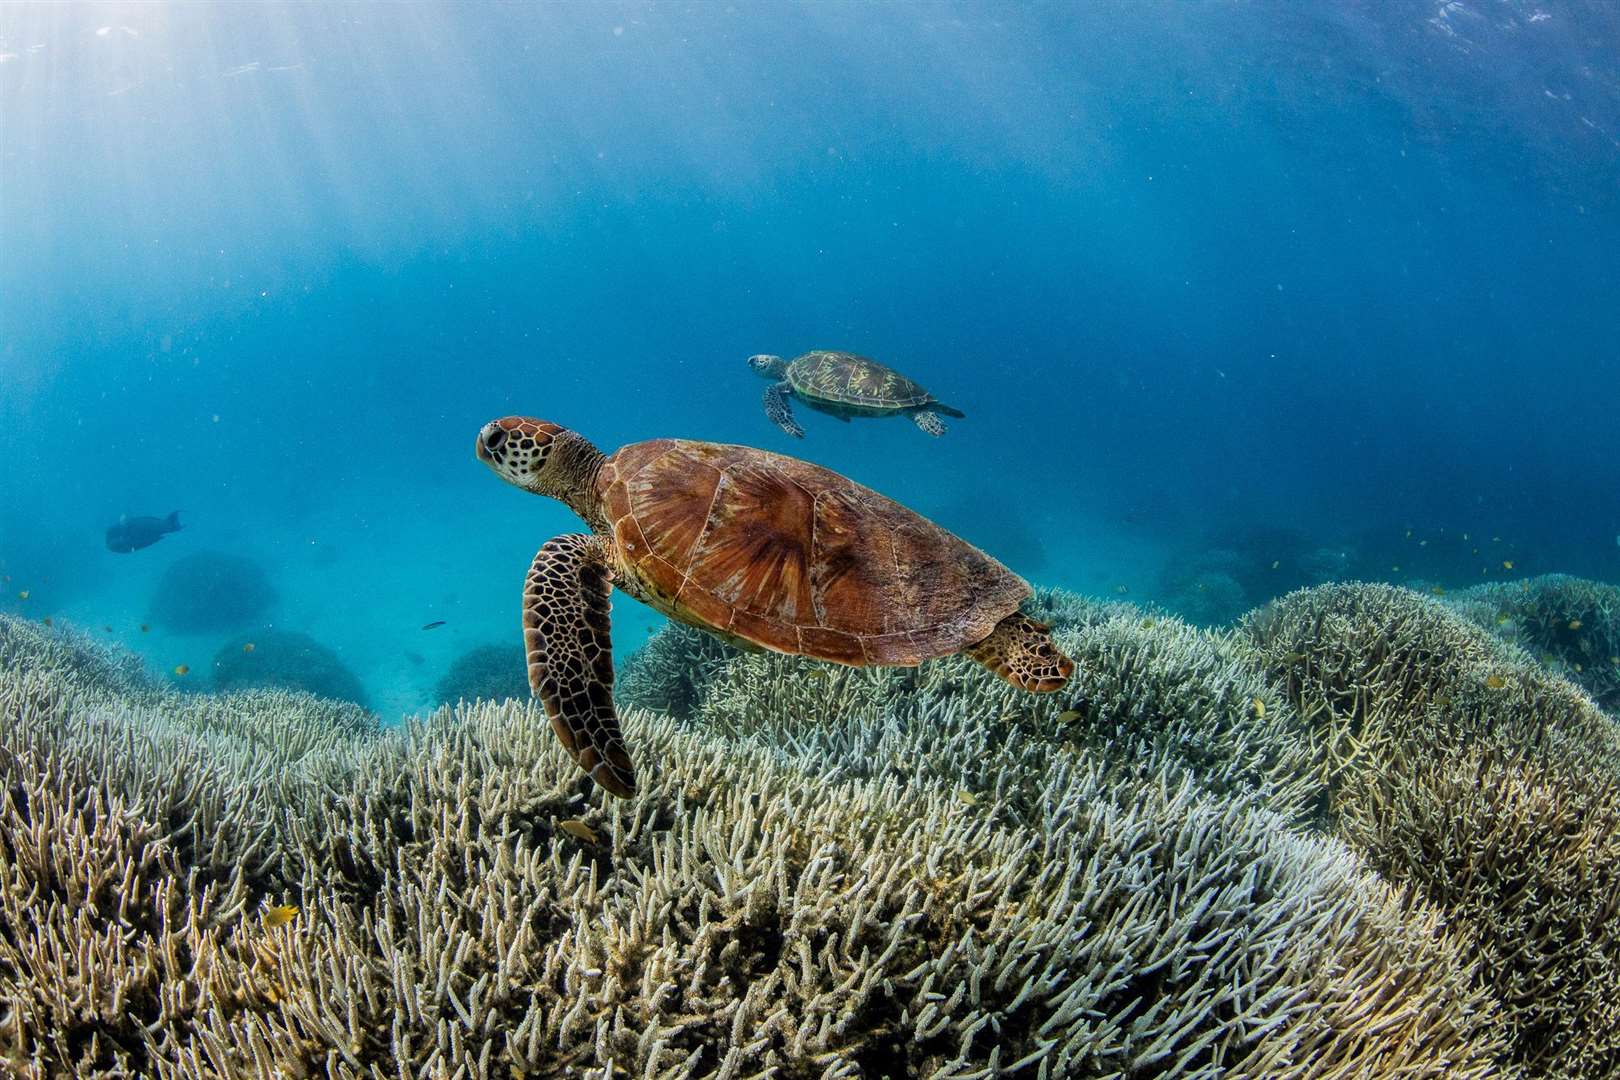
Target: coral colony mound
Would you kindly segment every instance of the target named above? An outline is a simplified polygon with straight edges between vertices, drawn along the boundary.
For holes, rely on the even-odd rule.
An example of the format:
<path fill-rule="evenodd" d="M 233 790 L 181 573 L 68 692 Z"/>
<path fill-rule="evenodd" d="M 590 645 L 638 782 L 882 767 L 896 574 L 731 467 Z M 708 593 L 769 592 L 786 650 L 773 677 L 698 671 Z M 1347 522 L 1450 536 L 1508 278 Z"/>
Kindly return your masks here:
<path fill-rule="evenodd" d="M 520 645 L 513 643 L 505 645 L 481 645 L 468 650 L 455 659 L 438 683 L 434 692 L 435 700 L 447 704 L 476 700 L 503 701 L 510 698 L 527 699 L 530 694 L 523 651 Z"/>
<path fill-rule="evenodd" d="M 231 631 L 255 622 L 276 602 L 276 592 L 263 568 L 251 558 L 223 552 L 203 551 L 181 557 L 169 566 L 158 582 L 150 600 L 147 617 L 152 623 L 178 634 L 203 634 Z"/>
<path fill-rule="evenodd" d="M 313 695 L 365 705 L 366 697 L 361 683 L 334 651 L 302 632 L 282 630 L 266 630 L 233 639 L 220 648 L 214 658 L 212 672 L 215 689 L 223 691 L 251 688 L 281 688 L 306 692 Z"/>
<path fill-rule="evenodd" d="M 1583 688 L 1555 623 L 1613 633 L 1608 592 L 1587 582 L 1549 577 L 1513 594 L 1439 598 L 1383 585 L 1330 585 L 1294 592 L 1224 628 L 1206 629 L 1132 606 L 1043 591 L 1027 604 L 1077 666 L 1060 692 L 1031 696 L 963 657 L 898 668 L 846 668 L 776 653 L 740 652 L 686 627 L 663 631 L 626 665 L 618 687 L 624 726 L 642 765 L 634 795 L 612 799 L 585 780 L 531 699 L 467 700 L 397 729 L 353 706 L 281 688 L 184 695 L 146 681 L 130 657 L 75 633 L 0 616 L 0 1072 L 21 1077 L 440 1076 L 888 1076 L 1605 1077 L 1620 1066 L 1620 729 Z"/>

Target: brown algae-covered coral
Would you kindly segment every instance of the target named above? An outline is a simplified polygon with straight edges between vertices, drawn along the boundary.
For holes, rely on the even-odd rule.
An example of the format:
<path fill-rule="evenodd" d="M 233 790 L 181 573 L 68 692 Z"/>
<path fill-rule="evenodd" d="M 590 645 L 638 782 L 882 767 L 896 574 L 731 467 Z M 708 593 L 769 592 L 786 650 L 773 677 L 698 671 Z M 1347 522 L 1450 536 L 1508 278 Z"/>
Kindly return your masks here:
<path fill-rule="evenodd" d="M 1512 1039 L 1509 1062 L 1543 1077 L 1612 1076 L 1620 1069 L 1620 754 L 1620 727 L 1577 688 L 1430 597 L 1388 586 L 1341 585 L 1298 592 L 1249 617 L 1242 631 L 1324 753 L 1324 778 L 1337 831 L 1381 875 L 1437 905 L 1479 966 L 1482 987 L 1495 997 Z"/>
<path fill-rule="evenodd" d="M 1620 587 L 1565 575 L 1552 574 L 1513 582 L 1490 583 L 1452 594 L 1451 602 L 1461 613 L 1502 638 L 1523 647 L 1545 665 L 1586 690 L 1598 705 L 1613 714 L 1620 714 Z"/>
<path fill-rule="evenodd" d="M 825 776 L 819 755 L 631 709 L 625 717 L 649 763 L 643 790 L 625 803 L 592 801 L 534 705 L 512 702 L 443 710 L 422 726 L 383 734 L 303 696 L 270 691 L 233 697 L 124 692 L 72 667 L 72 648 L 8 619 L 0 627 L 0 1061 L 16 1076 L 1150 1076 L 1493 1076 L 1502 1057 L 1501 1028 L 1468 955 L 1446 932 L 1437 908 L 1394 891 L 1336 840 L 1290 828 L 1284 787 L 1216 794 L 1199 768 L 1148 779 L 1074 749 L 1036 790 L 1007 774 L 1032 767 L 1027 749 L 989 760 L 970 790 L 947 772 L 919 769 Z M 1003 814 L 1000 791 L 1025 808 Z"/>

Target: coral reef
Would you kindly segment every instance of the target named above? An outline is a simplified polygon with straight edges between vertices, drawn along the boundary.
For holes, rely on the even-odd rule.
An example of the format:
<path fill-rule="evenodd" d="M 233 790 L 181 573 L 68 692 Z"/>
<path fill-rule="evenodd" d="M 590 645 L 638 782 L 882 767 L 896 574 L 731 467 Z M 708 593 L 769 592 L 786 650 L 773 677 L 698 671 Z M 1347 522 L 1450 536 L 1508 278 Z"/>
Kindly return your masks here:
<path fill-rule="evenodd" d="M 452 704 L 459 702 L 480 700 L 499 701 L 511 698 L 526 699 L 530 693 L 527 675 L 527 662 L 520 644 L 478 646 L 468 650 L 455 659 L 434 690 L 436 702 Z"/>
<path fill-rule="evenodd" d="M 1229 764 L 1190 766 L 1151 777 L 1083 752 L 1059 752 L 1028 719 L 1004 721 L 1019 745 L 984 756 L 966 799 L 959 778 L 919 763 L 867 777 L 844 764 L 861 756 L 721 734 L 726 673 L 709 683 L 688 724 L 629 708 L 625 726 L 647 768 L 644 789 L 627 803 L 591 800 L 536 707 L 524 701 L 442 710 L 423 725 L 386 733 L 334 723 L 305 697 L 276 693 L 209 699 L 154 690 L 132 696 L 71 665 L 71 648 L 9 619 L 0 626 L 0 1036 L 0 1061 L 15 1076 L 537 1076 L 1064 1076 L 1497 1076 L 1504 1032 L 1467 951 L 1449 936 L 1437 907 L 1392 890 L 1336 840 L 1289 828 L 1290 785 L 1266 780 L 1269 751 L 1228 752 Z M 1179 723 L 1104 698 L 1112 687 L 1158 682 L 1161 702 L 1180 701 L 1175 681 L 1215 680 L 1190 696 L 1236 732 L 1288 708 L 1227 712 L 1226 698 L 1258 690 L 1232 643 L 1177 625 L 1128 628 L 1120 610 L 1080 608 L 1063 635 L 1119 669 L 1088 691 L 1084 726 L 1173 732 Z M 988 684 L 977 678 L 918 710 L 960 709 L 959 744 L 987 723 Z M 291 923 L 270 927 L 259 915 L 268 904 L 300 906 Z M 920 679 L 967 680 L 966 664 L 913 671 Z M 1211 793 L 1226 774 L 1246 778 L 1237 798 Z M 44 668 L 27 661 L 54 648 L 69 655 Z M 755 722 L 786 733 L 790 716 Z M 1169 736 L 1157 760 L 1178 758 Z"/>
<path fill-rule="evenodd" d="M 1159 592 L 1168 607 L 1179 615 L 1204 627 L 1231 623 L 1253 607 L 1299 587 L 1326 583 L 1343 578 L 1356 553 L 1347 548 L 1321 546 L 1304 534 L 1292 529 L 1238 525 L 1212 531 L 1203 544 L 1169 561 L 1160 573 Z"/>
<path fill-rule="evenodd" d="M 1545 665 L 1584 688 L 1597 704 L 1612 713 L 1620 713 L 1620 587 L 1555 573 L 1514 582 L 1484 584 L 1451 595 L 1451 604 L 1463 615 L 1499 637 L 1522 647 Z"/>
<path fill-rule="evenodd" d="M 229 632 L 253 623 L 275 602 L 276 593 L 263 568 L 254 560 L 230 552 L 202 551 L 179 558 L 167 568 L 158 583 L 149 602 L 148 621 L 175 633 L 198 634 Z"/>
<path fill-rule="evenodd" d="M 697 706 L 709 681 L 727 662 L 743 653 L 713 635 L 672 620 L 666 627 L 653 636 L 624 663 L 617 674 L 615 692 L 618 702 L 681 718 L 689 716 Z"/>
<path fill-rule="evenodd" d="M 1454 936 L 1479 958 L 1480 986 L 1495 997 L 1512 1039 L 1508 1062 L 1540 1077 L 1613 1076 L 1620 1067 L 1620 780 L 1620 726 L 1575 687 L 1430 597 L 1387 586 L 1343 585 L 1298 592 L 1247 618 L 1241 632 L 1320 747 L 1327 806 L 1339 834 L 1383 876 L 1443 909 Z"/>
<path fill-rule="evenodd" d="M 1242 586 L 1227 573 L 1206 569 L 1188 578 L 1176 576 L 1174 590 L 1165 596 L 1165 604 L 1183 618 L 1198 625 L 1213 626 L 1228 623 L 1252 607 Z"/>
<path fill-rule="evenodd" d="M 1050 801 L 1047 787 L 1063 784 L 1057 773 L 1079 758 L 1093 762 L 1113 781 L 1190 782 L 1207 794 L 1262 803 L 1274 813 L 1302 821 L 1318 815 L 1319 787 L 1309 778 L 1319 769 L 1289 704 L 1227 639 L 1126 604 L 1088 602 L 1068 594 L 1043 593 L 1027 610 L 1054 625 L 1058 643 L 1077 663 L 1076 677 L 1061 692 L 1037 697 L 1023 693 L 968 661 L 952 658 L 912 668 L 849 669 L 766 652 L 738 657 L 711 673 L 692 718 L 716 733 L 802 758 L 803 764 L 834 776 L 873 779 L 894 777 L 952 785 L 969 795 L 993 797 L 1001 814 L 1034 824 Z"/>
<path fill-rule="evenodd" d="M 305 692 L 312 695 L 365 705 L 366 697 L 361 683 L 334 651 L 300 631 L 266 630 L 230 641 L 218 650 L 214 658 L 212 670 L 214 688 L 221 690 L 256 688 L 280 688 Z"/>

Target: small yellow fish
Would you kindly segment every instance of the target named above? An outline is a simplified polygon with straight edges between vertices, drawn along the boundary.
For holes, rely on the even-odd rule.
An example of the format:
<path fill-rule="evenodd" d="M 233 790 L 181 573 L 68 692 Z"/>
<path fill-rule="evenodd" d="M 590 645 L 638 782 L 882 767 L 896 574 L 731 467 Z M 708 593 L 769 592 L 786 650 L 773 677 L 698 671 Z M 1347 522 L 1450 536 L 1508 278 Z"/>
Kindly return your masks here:
<path fill-rule="evenodd" d="M 582 820 L 571 818 L 559 822 L 558 827 L 569 835 L 587 843 L 594 844 L 599 843 L 599 835 L 588 825 Z"/>
<path fill-rule="evenodd" d="M 806 673 L 808 678 L 819 680 L 826 680 L 830 678 L 830 674 L 827 670 L 820 668 L 815 668 Z"/>
<path fill-rule="evenodd" d="M 252 653 L 255 648 L 255 644 L 252 642 L 248 642 L 243 645 L 242 650 L 245 653 Z"/>
<path fill-rule="evenodd" d="M 1413 534 L 1413 530 L 1407 529 L 1405 532 L 1405 538 L 1410 539 Z"/>
<path fill-rule="evenodd" d="M 1120 595 L 1126 595 L 1129 591 L 1128 586 L 1123 584 L 1116 585 L 1115 592 Z"/>
<path fill-rule="evenodd" d="M 267 908 L 262 914 L 261 921 L 264 929 L 271 930 L 290 924 L 299 912 L 299 908 L 295 905 L 280 905 Z"/>
<path fill-rule="evenodd" d="M 1436 586 L 1432 587 L 1431 592 L 1437 596 L 1442 596 L 1446 595 L 1446 589 L 1442 586 Z"/>
<path fill-rule="evenodd" d="M 1499 536 L 1492 536 L 1492 543 L 1501 542 L 1502 538 Z"/>
<path fill-rule="evenodd" d="M 957 793 L 957 797 L 959 801 L 968 806 L 976 806 L 978 801 L 975 795 L 971 792 L 965 789 L 959 789 Z"/>
<path fill-rule="evenodd" d="M 1470 538 L 1469 534 L 1465 532 L 1462 535 L 1462 539 L 1467 542 Z"/>
<path fill-rule="evenodd" d="M 30 590 L 23 590 L 18 593 L 19 600 L 26 601 L 29 599 L 30 594 Z"/>
<path fill-rule="evenodd" d="M 1503 560 L 1502 565 L 1503 569 L 1511 571 L 1514 567 L 1514 564 L 1512 560 Z"/>
<path fill-rule="evenodd" d="M 190 669 L 188 665 L 184 664 L 179 664 L 174 669 L 174 675 L 183 677 L 188 674 Z"/>
<path fill-rule="evenodd" d="M 1058 723 L 1063 724 L 1072 723 L 1083 719 L 1083 713 L 1077 710 L 1071 709 L 1060 712 L 1056 718 Z"/>
<path fill-rule="evenodd" d="M 1280 560 L 1274 560 L 1270 567 L 1274 570 L 1278 569 L 1280 566 Z"/>
<path fill-rule="evenodd" d="M 51 617 L 47 616 L 42 619 L 43 624 L 48 627 L 50 627 L 54 625 Z"/>
<path fill-rule="evenodd" d="M 1583 665 L 1577 661 L 1574 665 L 1574 669 L 1577 674 L 1583 672 Z"/>
<path fill-rule="evenodd" d="M 1495 690 L 1504 688 L 1507 684 L 1503 676 L 1496 674 L 1488 675 L 1485 681 L 1485 685 L 1489 688 Z"/>
<path fill-rule="evenodd" d="M 1399 573 L 1401 569 L 1399 565 L 1395 565 L 1391 567 L 1391 573 Z"/>
<path fill-rule="evenodd" d="M 1510 621 L 1510 617 L 1505 614 L 1499 614 L 1495 621 L 1497 625 L 1504 625 Z"/>
<path fill-rule="evenodd" d="M 146 633 L 150 632 L 150 628 L 148 624 L 141 624 L 139 628 L 141 633 Z"/>
<path fill-rule="evenodd" d="M 1569 620 L 1568 629 L 1575 631 L 1581 629 L 1583 622 L 1578 618 Z"/>
<path fill-rule="evenodd" d="M 1422 540 L 1418 542 L 1420 547 L 1427 545 L 1428 541 L 1426 540 Z"/>
<path fill-rule="evenodd" d="M 1251 703 L 1254 714 L 1258 718 L 1264 718 L 1266 711 L 1264 702 L 1256 696 L 1251 699 Z"/>
<path fill-rule="evenodd" d="M 1154 626 L 1155 622 L 1152 618 L 1145 618 L 1142 623 L 1142 629 L 1149 629 Z"/>

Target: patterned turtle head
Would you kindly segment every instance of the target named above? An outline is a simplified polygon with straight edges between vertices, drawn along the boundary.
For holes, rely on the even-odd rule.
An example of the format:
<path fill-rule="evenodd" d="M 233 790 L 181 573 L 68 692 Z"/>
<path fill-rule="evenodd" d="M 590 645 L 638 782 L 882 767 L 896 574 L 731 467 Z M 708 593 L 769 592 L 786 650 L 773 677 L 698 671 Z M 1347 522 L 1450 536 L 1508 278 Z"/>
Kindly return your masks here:
<path fill-rule="evenodd" d="M 768 354 L 759 354 L 750 357 L 748 363 L 755 373 L 767 378 L 778 379 L 785 377 L 787 364 L 782 357 Z"/>
<path fill-rule="evenodd" d="M 476 440 L 475 455 L 504 480 L 527 491 L 560 499 L 579 511 L 592 497 L 592 481 L 603 456 L 583 437 L 561 426 L 533 418 L 511 416 L 492 421 L 481 429 Z"/>

